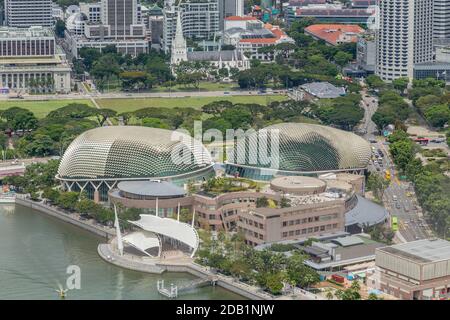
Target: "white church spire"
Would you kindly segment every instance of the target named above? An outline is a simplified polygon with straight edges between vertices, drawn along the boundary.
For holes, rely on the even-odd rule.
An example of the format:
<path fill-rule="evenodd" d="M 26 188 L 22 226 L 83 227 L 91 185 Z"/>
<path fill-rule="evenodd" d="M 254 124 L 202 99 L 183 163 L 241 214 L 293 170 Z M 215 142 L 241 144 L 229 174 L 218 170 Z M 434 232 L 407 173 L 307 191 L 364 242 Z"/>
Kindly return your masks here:
<path fill-rule="evenodd" d="M 182 61 L 187 61 L 187 48 L 186 41 L 184 37 L 183 32 L 181 20 L 181 14 L 179 10 L 177 18 L 176 31 L 175 36 L 172 42 L 171 55 L 171 64 L 174 65 L 178 64 Z"/>

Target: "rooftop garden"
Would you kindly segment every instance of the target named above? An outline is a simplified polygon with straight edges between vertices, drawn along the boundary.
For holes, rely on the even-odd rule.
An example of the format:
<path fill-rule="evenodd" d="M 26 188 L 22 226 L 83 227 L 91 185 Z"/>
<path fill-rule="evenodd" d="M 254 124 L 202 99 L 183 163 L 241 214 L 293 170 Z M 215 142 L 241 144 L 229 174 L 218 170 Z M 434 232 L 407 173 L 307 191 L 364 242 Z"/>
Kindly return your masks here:
<path fill-rule="evenodd" d="M 218 177 L 210 179 L 203 184 L 202 189 L 204 192 L 217 195 L 223 193 L 245 191 L 252 190 L 256 190 L 260 188 L 257 183 L 251 180 L 242 178 Z"/>

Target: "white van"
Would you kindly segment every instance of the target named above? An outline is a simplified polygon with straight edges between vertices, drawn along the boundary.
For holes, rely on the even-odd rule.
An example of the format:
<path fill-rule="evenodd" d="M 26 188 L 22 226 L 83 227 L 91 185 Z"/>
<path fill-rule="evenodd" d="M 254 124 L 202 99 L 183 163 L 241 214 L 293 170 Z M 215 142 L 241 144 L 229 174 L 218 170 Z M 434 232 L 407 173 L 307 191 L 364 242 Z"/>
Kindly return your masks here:
<path fill-rule="evenodd" d="M 393 195 L 393 201 L 397 201 L 397 196 L 395 195 Z"/>

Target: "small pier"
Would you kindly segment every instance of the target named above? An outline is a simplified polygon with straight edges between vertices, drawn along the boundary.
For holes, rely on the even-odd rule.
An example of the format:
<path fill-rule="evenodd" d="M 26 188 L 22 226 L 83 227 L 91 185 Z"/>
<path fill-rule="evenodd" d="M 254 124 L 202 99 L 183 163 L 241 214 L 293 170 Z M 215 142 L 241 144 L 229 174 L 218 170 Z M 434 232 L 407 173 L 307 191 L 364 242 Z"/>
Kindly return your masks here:
<path fill-rule="evenodd" d="M 209 277 L 205 278 L 199 278 L 179 286 L 172 283 L 168 289 L 164 285 L 164 280 L 157 280 L 157 289 L 160 294 L 167 297 L 171 299 L 177 298 L 179 294 L 181 294 L 194 288 L 209 285 L 215 286 L 218 279 L 215 277 Z"/>

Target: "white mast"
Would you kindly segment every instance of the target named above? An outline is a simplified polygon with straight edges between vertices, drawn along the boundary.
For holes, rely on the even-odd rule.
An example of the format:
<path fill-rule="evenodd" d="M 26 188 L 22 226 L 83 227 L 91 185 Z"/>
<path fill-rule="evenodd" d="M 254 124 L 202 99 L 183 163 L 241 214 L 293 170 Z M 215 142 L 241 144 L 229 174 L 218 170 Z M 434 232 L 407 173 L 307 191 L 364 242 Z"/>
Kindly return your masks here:
<path fill-rule="evenodd" d="M 119 252 L 120 255 L 123 256 L 123 246 L 122 237 L 120 229 L 119 221 L 117 212 L 117 208 L 115 204 L 114 203 L 115 221 L 114 225 L 116 229 L 117 243 L 118 248 Z"/>

